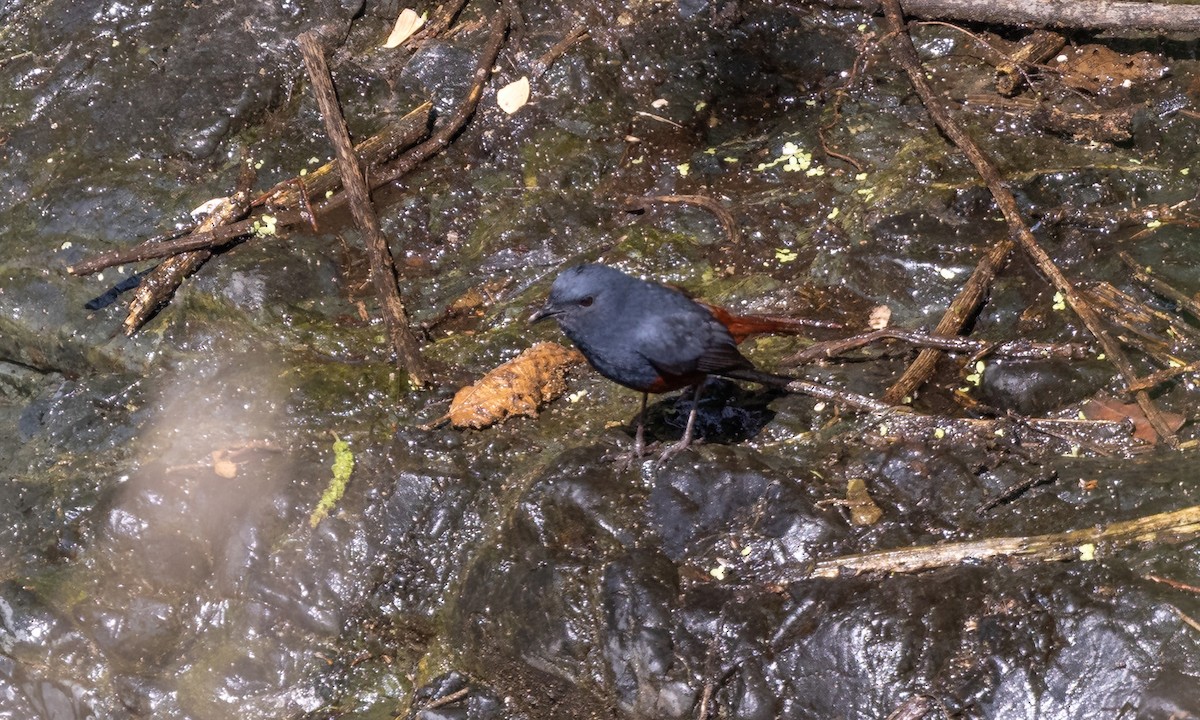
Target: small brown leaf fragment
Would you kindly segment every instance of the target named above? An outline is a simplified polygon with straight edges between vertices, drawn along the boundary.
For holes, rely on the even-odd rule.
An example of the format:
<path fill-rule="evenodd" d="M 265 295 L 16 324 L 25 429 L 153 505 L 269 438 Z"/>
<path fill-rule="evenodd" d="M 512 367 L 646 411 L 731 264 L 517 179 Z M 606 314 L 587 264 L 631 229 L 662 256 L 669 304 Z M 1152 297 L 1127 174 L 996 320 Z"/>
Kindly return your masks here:
<path fill-rule="evenodd" d="M 891 309 L 886 305 L 878 305 L 871 309 L 868 317 L 867 326 L 872 329 L 877 330 L 885 328 L 889 325 L 891 317 Z"/>
<path fill-rule="evenodd" d="M 539 406 L 560 396 L 566 389 L 564 375 L 569 368 L 584 361 L 579 351 L 555 343 L 543 342 L 535 345 L 512 360 L 500 365 L 474 384 L 460 389 L 452 401 L 448 416 L 454 427 L 484 428 L 513 415 L 526 415 L 536 418 Z"/>
<path fill-rule="evenodd" d="M 1086 419 L 1117 422 L 1130 421 L 1134 429 L 1131 436 L 1150 445 L 1158 443 L 1159 437 L 1139 406 L 1135 403 L 1125 404 L 1112 399 L 1092 399 L 1083 404 L 1082 411 Z M 1162 414 L 1171 430 L 1175 431 L 1182 427 L 1185 420 L 1183 416 L 1175 413 L 1163 412 Z"/>
<path fill-rule="evenodd" d="M 1168 68 L 1158 56 L 1145 51 L 1134 54 L 1119 53 L 1103 45 L 1090 44 L 1065 49 L 1049 63 L 1050 67 L 1061 72 L 1064 84 L 1088 92 L 1097 93 L 1121 87 L 1127 88 L 1161 78 L 1168 73 Z"/>
<path fill-rule="evenodd" d="M 230 459 L 228 450 L 223 449 L 212 452 L 212 466 L 214 473 L 220 477 L 227 479 L 232 479 L 236 477 L 238 473 L 238 464 Z"/>
<path fill-rule="evenodd" d="M 845 504 L 849 510 L 851 523 L 857 526 L 869 526 L 877 522 L 883 516 L 883 511 L 869 495 L 865 482 L 860 478 L 851 478 L 847 484 L 847 492 Z"/>

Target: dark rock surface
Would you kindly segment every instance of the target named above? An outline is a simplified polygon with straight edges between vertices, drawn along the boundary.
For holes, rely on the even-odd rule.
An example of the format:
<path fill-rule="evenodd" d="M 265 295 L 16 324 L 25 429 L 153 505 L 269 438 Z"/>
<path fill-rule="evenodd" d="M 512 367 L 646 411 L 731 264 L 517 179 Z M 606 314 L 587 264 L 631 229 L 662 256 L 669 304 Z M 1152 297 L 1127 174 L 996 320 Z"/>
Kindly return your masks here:
<path fill-rule="evenodd" d="M 861 324 L 869 306 L 887 303 L 900 327 L 932 326 L 989 243 L 1004 232 L 968 167 L 935 131 L 898 70 L 876 46 L 876 20 L 859 13 L 780 3 L 721 2 L 544 4 L 525 2 L 477 116 L 446 152 L 377 197 L 415 320 L 429 326 L 424 351 L 440 370 L 434 390 L 412 391 L 390 364 L 357 233 L 340 217 L 322 219 L 321 232 L 251 240 L 214 257 L 137 336 L 123 338 L 119 305 L 89 313 L 83 303 L 143 266 L 72 278 L 66 265 L 178 226 L 192 207 L 231 191 L 243 159 L 253 160 L 261 189 L 330 157 L 292 39 L 314 26 L 343 41 L 330 64 L 356 137 L 431 97 L 443 117 L 465 89 L 491 3 L 469 3 L 454 35 L 426 43 L 414 56 L 380 49 L 399 3 L 147 4 L 21 0 L 0 6 L 0 463 L 0 718 L 700 718 L 883 718 L 914 697 L 929 698 L 928 718 L 1188 718 L 1200 715 L 1200 634 L 1182 618 L 1199 618 L 1196 541 L 1096 549 L 1096 560 L 1047 564 L 980 562 L 912 574 L 794 581 L 811 563 L 839 555 L 968 539 L 1060 532 L 1197 504 L 1193 451 L 1156 447 L 1128 457 L 1018 436 L 900 436 L 879 419 L 806 398 L 714 383 L 700 406 L 702 444 L 655 470 L 648 461 L 623 472 L 607 456 L 628 446 L 638 398 L 583 369 L 570 375 L 570 398 L 485 431 L 427 430 L 457 388 L 555 331 L 523 323 L 560 266 L 597 258 L 737 307 Z M 1020 118 L 970 109 L 962 117 L 1002 166 L 1031 215 L 1072 208 L 1079 223 L 1044 232 L 1047 249 L 1074 276 L 1134 289 L 1114 253 L 1123 248 L 1190 294 L 1200 288 L 1192 228 L 1083 222 L 1080 217 L 1192 199 L 1200 148 L 1190 115 L 1142 119 L 1129 145 L 1092 144 L 1042 132 Z M 1078 399 L 1122 390 L 1103 362 L 989 365 L 972 397 L 1029 413 L 1069 412 Z M 1086 339 L 1025 258 L 1011 259 L 974 326 L 982 338 Z M 877 396 L 912 356 L 900 347 L 864 352 L 860 362 L 782 369 L 804 339 L 764 339 L 744 346 L 756 363 Z M 981 90 L 995 75 L 966 36 L 941 26 L 914 30 L 933 81 L 956 99 Z M 1122 91 L 1131 103 L 1195 94 L 1196 41 L 1114 41 L 1115 48 L 1161 54 L 1169 76 Z M 533 81 L 532 102 L 511 118 L 495 108 L 494 89 L 518 77 L 583 19 L 589 34 Z M 308 519 L 330 479 L 334 435 L 350 443 L 356 465 L 346 494 L 314 529 Z M 629 214 L 626 196 L 713 196 L 733 211 L 743 239 L 732 243 L 710 213 L 691 205 L 653 203 Z M 505 280 L 499 300 L 477 315 L 436 322 L 454 299 L 487 280 Z M 947 362 L 916 405 L 945 412 L 972 369 Z M 656 440 L 678 438 L 689 405 L 668 396 L 651 403 L 649 433 Z M 843 502 L 850 479 L 861 479 L 884 514 L 875 525 L 856 526 Z M 1190 417 L 1195 391 L 1187 376 L 1155 394 L 1165 408 Z M 238 452 L 235 478 L 212 472 L 213 452 Z M 987 501 L 1032 477 L 1034 488 L 985 511 Z M 861 172 L 821 151 L 822 145 L 864 164 Z"/>

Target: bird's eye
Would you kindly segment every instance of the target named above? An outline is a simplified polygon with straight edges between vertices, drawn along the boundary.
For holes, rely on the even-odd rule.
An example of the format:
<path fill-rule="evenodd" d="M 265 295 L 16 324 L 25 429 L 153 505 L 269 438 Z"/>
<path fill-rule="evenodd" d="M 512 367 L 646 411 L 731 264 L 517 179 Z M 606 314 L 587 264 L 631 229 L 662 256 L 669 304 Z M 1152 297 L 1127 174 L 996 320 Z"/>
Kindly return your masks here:
<path fill-rule="evenodd" d="M 595 299 L 591 296 L 587 296 L 579 300 L 579 305 L 583 307 L 590 307 L 593 303 Z"/>

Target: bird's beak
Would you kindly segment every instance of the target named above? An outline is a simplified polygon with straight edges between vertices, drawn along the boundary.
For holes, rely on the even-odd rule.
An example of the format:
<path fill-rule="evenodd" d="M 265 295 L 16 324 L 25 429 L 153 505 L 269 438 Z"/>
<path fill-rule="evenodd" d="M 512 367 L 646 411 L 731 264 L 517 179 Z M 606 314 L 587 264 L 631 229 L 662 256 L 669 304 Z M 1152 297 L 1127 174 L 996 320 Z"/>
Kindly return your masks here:
<path fill-rule="evenodd" d="M 531 325 L 541 321 L 545 319 L 553 317 L 561 313 L 561 311 L 548 304 L 538 310 L 529 317 L 528 322 Z"/>

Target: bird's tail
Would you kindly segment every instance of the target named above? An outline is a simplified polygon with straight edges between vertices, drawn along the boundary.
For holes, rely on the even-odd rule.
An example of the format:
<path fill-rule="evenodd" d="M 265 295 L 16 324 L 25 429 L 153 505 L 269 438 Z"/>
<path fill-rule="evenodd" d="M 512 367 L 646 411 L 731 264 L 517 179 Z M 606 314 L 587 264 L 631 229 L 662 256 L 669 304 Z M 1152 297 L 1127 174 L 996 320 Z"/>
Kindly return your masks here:
<path fill-rule="evenodd" d="M 786 389 L 796 378 L 764 372 L 753 368 L 740 368 L 718 373 L 722 377 L 759 383 L 765 386 Z"/>
<path fill-rule="evenodd" d="M 739 344 L 751 335 L 767 334 L 800 335 L 815 327 L 836 329 L 843 326 L 835 323 L 804 318 L 795 318 L 761 315 L 736 315 L 724 308 L 706 303 L 701 303 L 712 312 L 715 318 L 728 329 L 735 341 Z"/>

